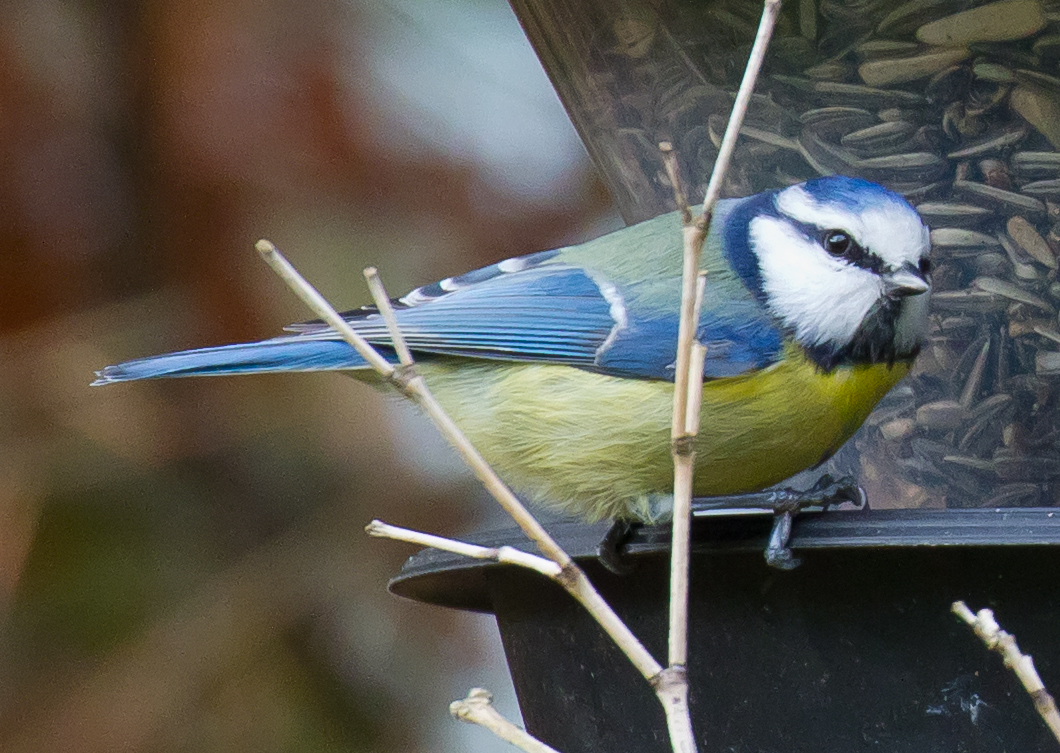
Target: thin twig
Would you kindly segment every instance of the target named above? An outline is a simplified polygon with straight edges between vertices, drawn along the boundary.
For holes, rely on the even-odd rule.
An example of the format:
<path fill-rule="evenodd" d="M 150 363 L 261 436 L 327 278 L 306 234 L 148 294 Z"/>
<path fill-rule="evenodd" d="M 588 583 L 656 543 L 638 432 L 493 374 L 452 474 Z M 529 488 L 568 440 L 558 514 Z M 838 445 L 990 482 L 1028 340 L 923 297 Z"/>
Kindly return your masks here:
<path fill-rule="evenodd" d="M 664 166 L 672 187 L 677 208 L 681 212 L 683 227 L 692 223 L 692 217 L 681 179 L 676 155 L 670 142 L 659 142 L 659 149 L 663 156 Z"/>
<path fill-rule="evenodd" d="M 500 714 L 492 705 L 492 693 L 482 688 L 472 688 L 465 699 L 451 703 L 450 712 L 456 719 L 470 723 L 477 724 L 489 730 L 502 739 L 528 753 L 558 753 L 555 749 L 535 738 Z"/>
<path fill-rule="evenodd" d="M 1001 654 L 1006 667 L 1011 668 L 1031 697 L 1035 707 L 1056 739 L 1060 742 L 1060 713 L 1053 698 L 1046 689 L 1034 666 L 1032 657 L 1021 652 L 1013 635 L 1000 628 L 991 609 L 983 609 L 974 614 L 963 601 L 955 601 L 950 608 L 959 618 L 969 625 L 988 648 Z"/>
<path fill-rule="evenodd" d="M 761 20 L 735 100 L 703 202 L 703 217 L 709 224 L 709 217 L 719 196 L 754 89 L 759 73 L 763 64 L 781 7 L 781 0 L 765 0 Z"/>
<path fill-rule="evenodd" d="M 481 482 L 544 555 L 563 570 L 556 580 L 577 600 L 583 605 L 644 677 L 652 682 L 663 669 L 596 590 L 583 572 L 547 532 L 497 475 L 436 400 L 421 376 L 415 373 L 413 364 L 402 365 L 401 371 L 397 370 L 348 325 L 335 310 L 287 261 L 269 241 L 258 241 L 257 248 L 263 258 L 316 314 L 326 321 L 382 375 L 422 407 L 441 432 L 456 449 Z M 380 283 L 375 290 L 375 302 L 381 312 L 389 307 L 389 301 Z"/>
<path fill-rule="evenodd" d="M 412 354 L 398 325 L 395 313 L 377 270 L 375 267 L 367 267 L 363 272 L 371 294 L 386 325 L 394 348 L 400 363 L 404 366 L 411 366 L 413 362 Z"/>
<path fill-rule="evenodd" d="M 696 750 L 688 708 L 687 663 L 688 609 L 691 508 L 695 459 L 694 440 L 698 430 L 705 350 L 695 344 L 705 282 L 700 270 L 700 259 L 713 214 L 768 46 L 780 10 L 781 0 L 765 0 L 761 20 L 704 198 L 701 217 L 694 221 L 684 206 L 684 194 L 680 184 L 675 155 L 663 145 L 664 162 L 674 187 L 675 199 L 682 212 L 683 255 L 680 318 L 677 348 L 671 437 L 674 466 L 674 496 L 671 541 L 671 579 L 668 666 L 656 690 L 664 704 L 673 750 Z"/>
<path fill-rule="evenodd" d="M 695 454 L 694 438 L 698 432 L 703 379 L 702 373 L 706 350 L 700 343 L 694 342 L 690 359 L 684 417 L 680 424 L 681 435 L 674 437 L 675 488 L 671 540 L 671 552 L 669 646 L 668 663 L 671 667 L 687 665 L 688 604 L 690 551 L 691 505 L 694 476 Z M 701 271 L 698 276 L 693 311 L 693 321 L 698 321 L 705 292 L 706 274 Z"/>
<path fill-rule="evenodd" d="M 505 564 L 510 564 L 531 569 L 554 580 L 562 575 L 562 567 L 550 560 L 509 546 L 493 547 L 486 547 L 391 525 L 379 520 L 374 520 L 364 528 L 370 536 L 401 541 L 450 552 L 470 558 L 494 561 Z"/>

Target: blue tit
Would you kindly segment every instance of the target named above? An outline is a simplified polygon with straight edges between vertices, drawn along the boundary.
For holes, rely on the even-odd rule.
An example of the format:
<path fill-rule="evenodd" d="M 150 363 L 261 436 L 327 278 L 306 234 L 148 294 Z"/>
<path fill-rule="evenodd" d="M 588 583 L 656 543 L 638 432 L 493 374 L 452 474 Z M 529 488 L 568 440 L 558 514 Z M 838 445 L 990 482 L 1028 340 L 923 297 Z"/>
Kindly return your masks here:
<path fill-rule="evenodd" d="M 398 300 L 397 318 L 431 391 L 502 477 L 524 498 L 591 520 L 614 518 L 653 521 L 665 515 L 673 484 L 670 432 L 683 249 L 680 215 L 672 212 L 579 245 L 517 257 L 417 289 Z M 930 281 L 928 229 L 905 199 L 875 184 L 847 177 L 827 177 L 717 205 L 701 261 L 708 285 L 696 334 L 707 348 L 694 491 L 697 496 L 728 495 L 760 490 L 828 459 L 857 430 L 880 399 L 909 371 L 927 330 Z M 375 375 L 353 349 L 324 324 L 310 323 L 288 327 L 293 334 L 263 341 L 178 352 L 105 367 L 94 384 L 167 377 L 302 371 L 343 370 L 369 382 Z M 346 313 L 354 329 L 393 358 L 385 325 L 373 308 Z"/>

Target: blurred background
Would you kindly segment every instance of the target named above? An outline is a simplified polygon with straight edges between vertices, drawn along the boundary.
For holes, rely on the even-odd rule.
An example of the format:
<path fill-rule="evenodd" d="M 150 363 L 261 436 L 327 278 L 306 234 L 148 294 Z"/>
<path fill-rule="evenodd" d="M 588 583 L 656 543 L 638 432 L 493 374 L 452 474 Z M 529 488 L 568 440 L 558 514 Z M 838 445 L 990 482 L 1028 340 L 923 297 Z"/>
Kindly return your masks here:
<path fill-rule="evenodd" d="M 369 302 L 360 270 L 376 264 L 392 294 L 510 256 L 581 240 L 620 225 L 610 202 L 511 12 L 502 0 L 7 0 L 0 5 L 0 745 L 3 751 L 364 751 L 504 750 L 488 733 L 450 720 L 446 706 L 476 684 L 493 688 L 503 713 L 518 716 L 492 619 L 415 605 L 385 592 L 410 547 L 366 538 L 361 529 L 372 517 L 452 536 L 504 523 L 453 454 L 412 408 L 339 375 L 292 375 L 162 381 L 89 389 L 93 371 L 113 362 L 164 351 L 266 337 L 309 315 L 252 251 L 253 241 L 267 236 L 341 309 Z"/>

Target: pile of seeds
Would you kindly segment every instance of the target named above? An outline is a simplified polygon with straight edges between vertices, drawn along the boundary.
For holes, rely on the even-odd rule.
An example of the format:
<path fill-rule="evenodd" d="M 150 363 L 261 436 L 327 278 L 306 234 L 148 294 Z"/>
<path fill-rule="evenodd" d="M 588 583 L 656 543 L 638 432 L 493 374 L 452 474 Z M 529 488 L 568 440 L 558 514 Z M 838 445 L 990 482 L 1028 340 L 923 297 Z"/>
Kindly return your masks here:
<path fill-rule="evenodd" d="M 836 469 L 859 474 L 877 504 L 969 506 L 1060 505 L 1060 283 L 1057 272 L 1060 249 L 1060 12 L 1039 0 L 1002 0 L 976 6 L 951 0 L 820 0 L 789 0 L 737 150 L 725 192 L 736 197 L 834 173 L 876 181 L 908 197 L 932 229 L 934 284 L 931 333 L 912 376 L 883 401 Z M 757 2 L 730 0 L 712 4 L 665 2 L 657 16 L 633 15 L 616 21 L 600 86 L 633 90 L 609 116 L 617 121 L 621 159 L 639 164 L 661 197 L 670 190 L 659 170 L 655 143 L 673 140 L 685 176 L 708 177 L 761 10 Z"/>

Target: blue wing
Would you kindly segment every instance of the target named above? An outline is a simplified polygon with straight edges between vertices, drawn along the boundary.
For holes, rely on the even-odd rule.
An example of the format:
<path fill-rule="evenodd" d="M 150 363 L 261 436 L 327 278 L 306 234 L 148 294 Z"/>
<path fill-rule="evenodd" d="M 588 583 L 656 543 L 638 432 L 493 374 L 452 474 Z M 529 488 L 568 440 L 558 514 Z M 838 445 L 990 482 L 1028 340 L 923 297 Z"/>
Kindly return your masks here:
<path fill-rule="evenodd" d="M 676 344 L 679 279 L 615 282 L 598 270 L 567 262 L 562 251 L 549 251 L 516 258 L 415 290 L 396 302 L 396 317 L 411 349 L 418 354 L 571 365 L 618 376 L 672 380 Z M 290 326 L 294 334 L 261 342 L 185 351 L 108 366 L 98 374 L 97 384 L 148 378 L 283 371 L 305 371 L 367 368 L 365 361 L 331 329 L 320 322 Z M 708 288 L 708 295 L 725 292 L 704 310 L 699 330 L 700 339 L 709 346 L 705 377 L 724 377 L 767 366 L 779 356 L 783 337 L 766 311 L 750 294 L 733 296 L 730 287 Z M 382 318 L 372 308 L 344 314 L 356 331 L 392 358 L 391 342 Z M 638 302 L 637 288 L 648 284 L 674 290 L 671 302 L 648 307 Z"/>

